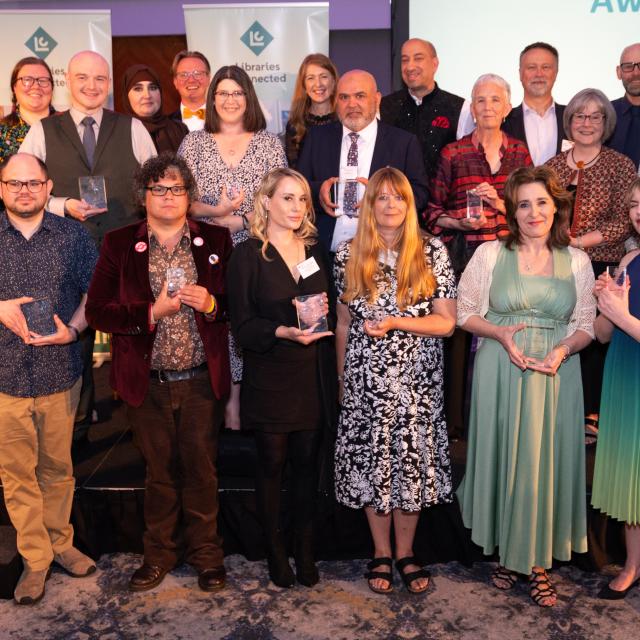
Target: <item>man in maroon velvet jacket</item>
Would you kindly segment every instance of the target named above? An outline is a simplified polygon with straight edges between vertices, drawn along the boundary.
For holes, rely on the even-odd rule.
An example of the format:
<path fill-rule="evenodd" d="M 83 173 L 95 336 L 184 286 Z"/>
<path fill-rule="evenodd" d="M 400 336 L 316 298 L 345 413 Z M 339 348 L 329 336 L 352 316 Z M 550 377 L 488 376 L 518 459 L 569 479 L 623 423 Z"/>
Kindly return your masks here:
<path fill-rule="evenodd" d="M 195 195 L 195 182 L 183 159 L 165 154 L 147 161 L 136 173 L 134 186 L 138 201 L 146 208 L 147 220 L 107 233 L 89 290 L 86 308 L 87 321 L 96 329 L 113 334 L 111 384 L 128 406 L 127 413 L 135 441 L 146 461 L 144 561 L 130 579 L 129 588 L 134 591 L 152 590 L 183 557 L 199 572 L 198 584 L 205 592 L 220 589 L 225 583 L 222 542 L 217 532 L 218 492 L 216 468 L 217 436 L 224 410 L 224 400 L 229 391 L 228 331 L 226 321 L 225 271 L 232 245 L 228 231 L 220 227 L 186 220 L 188 208 Z"/>

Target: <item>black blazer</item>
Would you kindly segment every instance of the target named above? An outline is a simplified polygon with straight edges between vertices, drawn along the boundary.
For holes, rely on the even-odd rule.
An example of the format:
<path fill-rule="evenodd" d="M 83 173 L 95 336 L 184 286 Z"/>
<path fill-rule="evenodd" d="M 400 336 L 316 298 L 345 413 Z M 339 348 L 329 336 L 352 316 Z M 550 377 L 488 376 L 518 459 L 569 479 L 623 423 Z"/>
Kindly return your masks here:
<path fill-rule="evenodd" d="M 318 199 L 320 186 L 326 179 L 339 176 L 339 170 L 343 128 L 340 121 L 326 125 L 310 128 L 305 137 L 298 161 L 297 170 L 304 175 L 309 182 L 312 190 L 316 215 L 316 224 L 321 240 L 328 249 L 331 244 L 336 219 L 326 214 L 320 205 Z M 391 166 L 403 172 L 407 177 L 412 187 L 418 213 L 426 209 L 428 198 L 428 185 L 420 145 L 415 135 L 404 130 L 379 121 L 377 135 L 370 169 L 369 177 L 377 170 L 386 166 Z"/>
<path fill-rule="evenodd" d="M 512 109 L 502 126 L 502 130 L 508 135 L 522 141 L 529 149 L 525 131 L 522 104 L 520 104 Z M 566 137 L 564 132 L 563 117 L 565 106 L 555 103 L 555 111 L 557 122 L 557 132 L 556 155 L 560 153 L 562 140 Z"/>

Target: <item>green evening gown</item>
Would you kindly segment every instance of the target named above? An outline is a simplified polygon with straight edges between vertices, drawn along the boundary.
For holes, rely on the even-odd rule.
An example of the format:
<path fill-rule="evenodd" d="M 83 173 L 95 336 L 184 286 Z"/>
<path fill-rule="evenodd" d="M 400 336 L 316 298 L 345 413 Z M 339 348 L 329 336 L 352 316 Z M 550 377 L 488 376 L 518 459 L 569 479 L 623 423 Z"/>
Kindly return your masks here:
<path fill-rule="evenodd" d="M 553 558 L 569 561 L 572 551 L 585 552 L 587 548 L 585 466 L 582 387 L 579 358 L 573 355 L 563 363 L 554 377 L 530 370 L 523 372 L 511 363 L 507 353 L 496 340 L 484 339 L 477 353 L 474 370 L 466 474 L 457 492 L 465 525 L 472 529 L 472 540 L 491 555 L 498 547 L 500 564 L 513 571 L 529 575 L 534 565 L 550 569 Z M 577 297 L 569 249 L 554 249 L 553 254 L 554 275 L 550 277 L 522 275 L 518 269 L 517 252 L 502 246 L 497 257 L 490 290 L 487 320 L 498 325 L 511 325 L 525 322 L 533 328 L 516 334 L 516 342 L 527 353 L 541 358 L 564 337 Z"/>
<path fill-rule="evenodd" d="M 640 343 L 619 329 L 615 327 L 607 356 L 604 372 L 598 437 L 592 493 L 592 505 L 610 516 L 631 525 L 640 525 Z M 636 256 L 626 267 L 631 283 L 629 295 L 629 310 L 636 318 L 640 318 L 640 256 Z"/>

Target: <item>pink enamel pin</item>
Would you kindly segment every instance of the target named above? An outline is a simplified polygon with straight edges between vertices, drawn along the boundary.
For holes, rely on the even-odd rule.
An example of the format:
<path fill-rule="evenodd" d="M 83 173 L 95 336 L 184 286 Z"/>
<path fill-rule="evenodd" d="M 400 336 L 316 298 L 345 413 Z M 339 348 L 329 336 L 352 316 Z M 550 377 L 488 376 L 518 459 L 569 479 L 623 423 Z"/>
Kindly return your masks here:
<path fill-rule="evenodd" d="M 141 241 L 141 242 L 136 243 L 134 248 L 136 252 L 142 253 L 142 252 L 146 251 L 147 247 L 146 243 Z"/>

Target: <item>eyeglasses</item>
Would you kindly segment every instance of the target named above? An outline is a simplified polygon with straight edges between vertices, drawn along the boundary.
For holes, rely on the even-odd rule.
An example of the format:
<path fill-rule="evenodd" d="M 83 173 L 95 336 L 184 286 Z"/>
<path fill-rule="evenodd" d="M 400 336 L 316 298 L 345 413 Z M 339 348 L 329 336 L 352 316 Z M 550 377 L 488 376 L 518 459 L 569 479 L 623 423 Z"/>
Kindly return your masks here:
<path fill-rule="evenodd" d="M 622 72 L 627 73 L 632 73 L 636 67 L 640 70 L 640 62 L 623 62 L 625 63 L 620 63 L 619 67 Z"/>
<path fill-rule="evenodd" d="M 181 196 L 186 194 L 187 188 L 183 185 L 175 185 L 171 186 L 160 185 L 156 185 L 144 188 L 149 191 L 154 196 L 162 197 L 166 195 L 167 191 L 171 191 L 174 196 Z"/>
<path fill-rule="evenodd" d="M 602 123 L 605 119 L 605 115 L 601 113 L 585 114 L 581 113 L 577 113 L 572 116 L 572 121 L 578 124 L 584 124 L 588 120 L 593 124 L 598 124 Z"/>
<path fill-rule="evenodd" d="M 220 98 L 222 102 L 226 101 L 231 97 L 238 101 L 246 96 L 244 91 L 237 90 L 232 92 L 224 91 L 216 91 L 214 95 Z"/>
<path fill-rule="evenodd" d="M 40 88 L 50 88 L 52 85 L 52 80 L 48 77 L 43 77 L 35 78 L 30 76 L 18 77 L 17 80 L 20 80 L 24 88 L 27 89 L 31 87 L 36 82 Z"/>
<path fill-rule="evenodd" d="M 7 180 L 9 181 L 0 180 L 0 182 L 6 185 L 9 192 L 14 193 L 19 193 L 23 187 L 27 187 L 28 191 L 32 193 L 37 193 L 41 191 L 44 184 L 46 184 L 47 180 L 42 181 L 36 180 L 23 181 L 17 180 Z"/>
<path fill-rule="evenodd" d="M 190 72 L 185 71 L 176 73 L 176 77 L 180 80 L 185 81 L 192 77 L 196 80 L 200 80 L 203 79 L 209 75 L 209 73 L 205 71 L 196 70 L 194 71 L 188 71 Z"/>

